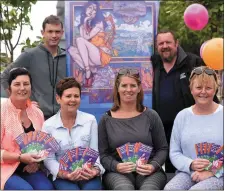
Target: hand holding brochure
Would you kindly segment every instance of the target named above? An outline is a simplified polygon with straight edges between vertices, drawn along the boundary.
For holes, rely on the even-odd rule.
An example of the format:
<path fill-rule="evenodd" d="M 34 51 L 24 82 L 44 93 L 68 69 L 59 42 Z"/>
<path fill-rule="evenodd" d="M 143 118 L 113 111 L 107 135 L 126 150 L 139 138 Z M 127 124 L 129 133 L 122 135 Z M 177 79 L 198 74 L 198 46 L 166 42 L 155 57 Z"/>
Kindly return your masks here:
<path fill-rule="evenodd" d="M 195 149 L 197 157 L 198 158 L 203 158 L 209 160 L 210 162 L 209 166 L 204 169 L 210 171 L 217 177 L 219 177 L 223 174 L 223 170 L 224 156 L 223 157 L 224 150 L 224 145 L 221 145 L 223 146 L 214 143 L 202 142 L 203 143 L 199 143 L 195 144 Z"/>
<path fill-rule="evenodd" d="M 153 148 L 150 146 L 144 144 L 140 142 L 136 142 L 138 143 L 127 143 L 117 148 L 117 151 L 119 155 L 123 162 L 132 162 L 139 165 L 141 164 L 145 164 L 147 163 L 150 156 Z"/>
<path fill-rule="evenodd" d="M 51 135 L 44 132 L 38 131 L 32 131 L 28 133 L 23 133 L 18 136 L 15 140 L 15 141 L 18 145 L 21 151 L 21 153 L 33 153 L 37 154 L 42 157 L 38 160 L 40 161 L 44 160 L 49 154 L 49 153 L 53 153 L 57 152 L 60 148 L 59 144 L 58 143 L 55 139 L 55 138 L 51 136 Z"/>
<path fill-rule="evenodd" d="M 76 170 L 77 169 L 81 169 L 84 167 L 92 168 L 96 161 L 99 156 L 99 152 L 94 150 L 94 149 L 89 148 L 77 147 L 76 148 L 69 150 L 68 149 L 64 155 L 63 155 L 59 161 L 60 165 L 59 167 L 59 171 L 63 172 L 70 173 Z"/>

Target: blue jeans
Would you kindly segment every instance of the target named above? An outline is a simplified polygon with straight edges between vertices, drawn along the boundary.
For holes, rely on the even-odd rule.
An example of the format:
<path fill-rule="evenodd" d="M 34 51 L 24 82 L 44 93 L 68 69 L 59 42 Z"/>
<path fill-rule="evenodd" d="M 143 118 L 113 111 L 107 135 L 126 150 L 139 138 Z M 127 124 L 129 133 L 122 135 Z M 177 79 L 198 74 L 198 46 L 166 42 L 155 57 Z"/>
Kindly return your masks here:
<path fill-rule="evenodd" d="M 22 173 L 19 175 L 15 173 L 7 180 L 5 185 L 4 190 L 54 190 L 54 188 L 51 182 L 43 172 L 39 171 L 38 171 L 34 173 L 26 173 L 22 174 Z"/>
<path fill-rule="evenodd" d="M 54 181 L 53 182 L 54 185 L 57 190 L 101 190 L 102 188 L 101 181 L 100 177 L 96 177 L 92 179 L 87 181 L 82 181 L 74 182 L 67 180 L 58 178 Z"/>

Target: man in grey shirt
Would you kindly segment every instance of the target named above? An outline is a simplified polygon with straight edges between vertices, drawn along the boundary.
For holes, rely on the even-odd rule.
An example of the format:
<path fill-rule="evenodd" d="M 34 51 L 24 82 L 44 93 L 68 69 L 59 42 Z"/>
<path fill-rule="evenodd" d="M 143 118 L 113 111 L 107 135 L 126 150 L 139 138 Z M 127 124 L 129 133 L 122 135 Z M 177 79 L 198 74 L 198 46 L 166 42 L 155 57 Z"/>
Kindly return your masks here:
<path fill-rule="evenodd" d="M 46 119 L 52 116 L 58 111 L 59 107 L 55 99 L 55 86 L 58 81 L 66 76 L 66 57 L 65 50 L 58 46 L 64 32 L 62 23 L 58 17 L 53 15 L 49 15 L 51 16 L 46 17 L 42 25 L 42 32 L 44 42 L 38 45 L 37 47 L 26 50 L 11 64 L 7 67 L 1 75 L 1 85 L 4 89 L 8 88 L 7 80 L 11 69 L 18 67 L 24 67 L 28 69 L 31 75 L 32 79 L 32 91 L 31 100 L 38 102 L 40 108 L 43 112 Z"/>

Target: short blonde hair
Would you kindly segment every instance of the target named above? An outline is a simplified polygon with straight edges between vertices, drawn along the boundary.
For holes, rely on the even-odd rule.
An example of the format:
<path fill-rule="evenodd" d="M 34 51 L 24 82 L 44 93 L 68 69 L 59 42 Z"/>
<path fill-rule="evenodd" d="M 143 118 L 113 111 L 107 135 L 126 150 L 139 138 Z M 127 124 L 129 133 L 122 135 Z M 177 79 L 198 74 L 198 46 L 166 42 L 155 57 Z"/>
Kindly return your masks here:
<path fill-rule="evenodd" d="M 190 80 L 190 84 L 189 86 L 191 90 L 193 87 L 193 83 L 195 79 L 201 84 L 199 85 L 207 84 L 209 82 L 213 82 L 215 91 L 217 90 L 220 84 L 219 81 L 218 76 L 214 70 L 206 66 L 202 66 L 198 67 L 194 69 L 193 70 L 190 76 L 189 82 Z M 208 70 L 212 71 L 212 74 L 207 74 L 206 70 Z M 196 70 L 200 70 L 203 72 L 199 74 L 198 73 L 197 75 Z"/>

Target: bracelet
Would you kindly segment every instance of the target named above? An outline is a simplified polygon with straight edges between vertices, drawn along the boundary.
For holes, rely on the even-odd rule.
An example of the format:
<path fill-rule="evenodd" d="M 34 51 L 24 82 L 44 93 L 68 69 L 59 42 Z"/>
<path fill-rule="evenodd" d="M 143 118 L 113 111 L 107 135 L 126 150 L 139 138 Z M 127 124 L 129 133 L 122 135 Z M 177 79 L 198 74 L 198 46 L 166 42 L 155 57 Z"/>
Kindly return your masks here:
<path fill-rule="evenodd" d="M 58 178 L 65 179 L 64 173 L 59 171 L 57 175 Z"/>
<path fill-rule="evenodd" d="M 97 176 L 100 176 L 101 171 L 99 167 L 98 166 L 94 166 L 94 167 L 98 172 Z"/>
<path fill-rule="evenodd" d="M 189 167 L 190 173 L 192 170 L 192 168 L 191 168 L 193 161 L 192 161 Z"/>
<path fill-rule="evenodd" d="M 18 159 L 19 162 L 21 162 L 21 154 L 19 154 Z"/>
<path fill-rule="evenodd" d="M 65 173 L 61 172 L 63 173 L 60 173 L 60 178 L 65 179 L 66 179 Z"/>

